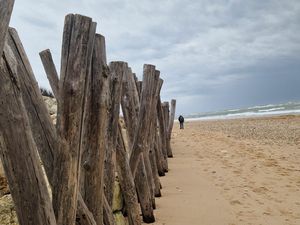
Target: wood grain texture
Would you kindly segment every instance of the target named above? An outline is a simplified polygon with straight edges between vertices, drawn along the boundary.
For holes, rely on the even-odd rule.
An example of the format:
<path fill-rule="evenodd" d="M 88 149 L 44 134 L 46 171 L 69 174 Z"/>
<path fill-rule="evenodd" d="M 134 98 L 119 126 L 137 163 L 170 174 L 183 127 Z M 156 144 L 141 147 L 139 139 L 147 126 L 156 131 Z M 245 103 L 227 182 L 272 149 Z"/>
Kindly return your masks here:
<path fill-rule="evenodd" d="M 19 222 L 21 225 L 44 224 L 55 225 L 56 223 L 52 206 L 39 159 L 36 145 L 34 140 L 26 110 L 22 97 L 22 86 L 19 78 L 25 76 L 27 72 L 26 67 L 27 62 L 22 60 L 20 56 L 15 58 L 18 54 L 15 44 L 11 46 L 6 42 L 3 56 L 0 63 L 0 82 L 1 86 L 0 91 L 1 100 L 0 115 L 0 145 L 1 157 L 6 175 L 9 182 L 10 188 L 15 205 Z"/>
<path fill-rule="evenodd" d="M 42 63 L 52 90 L 54 95 L 57 100 L 58 102 L 59 100 L 59 86 L 58 88 L 59 83 L 59 79 L 57 71 L 53 60 L 52 55 L 49 49 L 47 49 L 39 53 Z"/>
<path fill-rule="evenodd" d="M 123 62 L 111 62 L 109 66 L 111 72 L 110 81 L 110 106 L 109 113 L 107 134 L 108 138 L 108 147 L 105 158 L 105 163 L 104 167 L 105 173 L 104 177 L 105 189 L 105 195 L 110 206 L 112 207 L 113 193 L 114 189 L 115 173 L 115 151 L 117 142 L 118 130 L 118 126 L 120 110 L 120 106 L 122 90 L 122 81 L 123 77 L 126 72 L 127 68 L 127 63 Z"/>
<path fill-rule="evenodd" d="M 141 223 L 141 218 L 139 214 L 139 208 L 136 190 L 133 177 L 130 169 L 129 162 L 128 154 L 126 151 L 124 141 L 121 130 L 122 129 L 120 125 L 119 124 L 118 131 L 118 139 L 116 149 L 116 154 L 117 170 L 121 188 L 125 203 L 128 215 L 130 225 L 140 225 Z"/>
<path fill-rule="evenodd" d="M 0 56 L 2 56 L 2 54 L 6 38 L 7 31 L 8 29 L 11 16 L 14 4 L 14 0 L 0 0 Z"/>
<path fill-rule="evenodd" d="M 58 106 L 57 128 L 59 140 L 58 156 L 55 160 L 55 167 L 53 191 L 53 206 L 57 220 L 57 224 L 61 225 L 70 224 L 74 224 L 76 215 L 80 171 L 82 148 L 81 142 L 82 136 L 85 100 L 85 90 L 87 77 L 90 75 L 91 61 L 96 27 L 90 18 L 79 15 L 70 14 L 66 16 L 64 29 L 62 50 L 61 71 L 61 78 L 59 83 L 60 99 Z"/>
<path fill-rule="evenodd" d="M 122 97 L 121 104 L 125 122 L 128 134 L 129 141 L 129 148 L 132 148 L 132 144 L 134 140 L 134 137 L 136 134 L 138 123 L 138 118 L 140 103 L 138 95 L 135 81 L 134 77 L 130 68 L 129 67 L 127 72 L 123 78 Z M 154 194 L 151 194 L 146 171 L 145 167 L 144 158 L 141 154 L 141 161 L 138 157 L 139 162 L 138 169 L 134 178 L 137 191 L 139 198 L 144 221 L 153 222 L 154 220 L 153 210 L 153 206 L 155 202 L 153 200 Z M 132 152 L 130 150 L 129 154 L 130 156 Z"/>
<path fill-rule="evenodd" d="M 168 130 L 167 137 L 167 147 L 168 157 L 173 157 L 173 154 L 171 146 L 171 136 L 174 122 L 175 116 L 176 105 L 176 101 L 177 100 L 173 99 L 171 101 L 171 108 L 169 116 Z"/>
<path fill-rule="evenodd" d="M 94 216 L 96 223 L 101 224 L 103 220 L 103 209 L 104 179 L 103 181 L 104 173 L 104 160 L 107 149 L 108 139 L 106 132 L 108 125 L 108 113 L 107 115 L 109 100 L 109 70 L 105 63 L 101 50 L 102 46 L 102 36 L 96 33 L 94 44 L 91 75 L 88 80 L 86 91 L 86 100 L 84 120 L 84 126 L 82 138 L 83 157 L 82 160 L 82 171 L 81 176 L 83 180 L 83 185 L 81 188 L 81 192 L 85 201 L 87 206 Z"/>

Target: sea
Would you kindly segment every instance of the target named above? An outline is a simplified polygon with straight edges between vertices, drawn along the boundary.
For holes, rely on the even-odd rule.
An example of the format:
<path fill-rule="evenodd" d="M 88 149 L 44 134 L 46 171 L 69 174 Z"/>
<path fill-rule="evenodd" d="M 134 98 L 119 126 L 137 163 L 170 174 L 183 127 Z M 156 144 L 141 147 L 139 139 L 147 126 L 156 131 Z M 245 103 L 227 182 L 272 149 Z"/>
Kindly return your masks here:
<path fill-rule="evenodd" d="M 186 115 L 185 116 L 185 120 L 189 121 L 196 120 L 203 120 L 226 119 L 243 118 L 252 117 L 269 116 L 276 115 L 293 115 L 300 114 L 300 101 L 298 102 L 290 102 L 279 104 L 273 104 L 253 106 L 252 107 L 237 109 L 231 109 L 220 111 L 211 112 L 203 113 L 197 113 Z"/>

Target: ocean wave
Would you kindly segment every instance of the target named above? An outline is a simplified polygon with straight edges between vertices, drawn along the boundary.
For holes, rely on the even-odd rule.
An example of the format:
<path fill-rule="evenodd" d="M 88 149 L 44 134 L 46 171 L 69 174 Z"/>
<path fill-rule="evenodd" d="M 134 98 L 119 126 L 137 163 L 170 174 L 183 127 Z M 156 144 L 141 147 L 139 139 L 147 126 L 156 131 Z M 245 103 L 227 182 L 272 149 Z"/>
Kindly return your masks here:
<path fill-rule="evenodd" d="M 261 110 L 257 110 L 260 112 L 269 112 L 279 110 L 283 110 L 286 108 L 284 107 L 279 107 L 275 108 Z"/>

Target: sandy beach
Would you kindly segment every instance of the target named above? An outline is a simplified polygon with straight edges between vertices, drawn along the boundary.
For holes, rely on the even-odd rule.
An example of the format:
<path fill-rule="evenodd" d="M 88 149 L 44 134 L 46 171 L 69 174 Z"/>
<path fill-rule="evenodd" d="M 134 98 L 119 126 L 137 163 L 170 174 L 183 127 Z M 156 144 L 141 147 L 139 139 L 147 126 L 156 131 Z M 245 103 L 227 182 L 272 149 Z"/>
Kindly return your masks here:
<path fill-rule="evenodd" d="M 157 220 L 156 225 L 182 225 L 186 224 L 193 225 L 281 225 L 300 225 L 300 116 L 278 116 L 272 117 L 211 121 L 200 121 L 186 122 L 184 130 L 179 130 L 178 123 L 174 124 L 172 145 L 175 158 L 169 160 L 169 166 L 170 170 L 167 176 L 161 178 L 163 189 L 163 197 L 157 200 L 157 209 L 155 213 Z"/>

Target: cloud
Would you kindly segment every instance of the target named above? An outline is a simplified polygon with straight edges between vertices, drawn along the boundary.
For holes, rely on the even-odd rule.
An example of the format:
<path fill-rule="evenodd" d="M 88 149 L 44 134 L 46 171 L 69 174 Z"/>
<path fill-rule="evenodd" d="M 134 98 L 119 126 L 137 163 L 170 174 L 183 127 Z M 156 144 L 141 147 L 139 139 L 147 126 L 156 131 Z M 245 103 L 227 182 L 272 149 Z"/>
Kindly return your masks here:
<path fill-rule="evenodd" d="M 232 0 L 203 0 L 199 1 L 185 0 L 160 1 L 132 0 L 128 1 L 108 0 L 71 0 L 60 1 L 38 0 L 16 2 L 11 24 L 18 30 L 40 85 L 49 87 L 37 52 L 47 48 L 51 48 L 58 70 L 60 62 L 60 51 L 64 16 L 69 13 L 79 13 L 92 17 L 97 23 L 97 31 L 106 36 L 107 51 L 108 61 L 119 60 L 127 61 L 141 79 L 143 63 L 154 64 L 161 72 L 164 82 L 162 97 L 167 100 L 174 98 L 178 99 L 178 112 L 185 113 L 216 110 L 220 109 L 300 99 L 299 85 L 300 59 L 300 2 L 296 0 L 283 1 L 277 0 L 254 1 Z M 279 86 L 284 83 L 284 87 Z"/>

